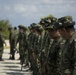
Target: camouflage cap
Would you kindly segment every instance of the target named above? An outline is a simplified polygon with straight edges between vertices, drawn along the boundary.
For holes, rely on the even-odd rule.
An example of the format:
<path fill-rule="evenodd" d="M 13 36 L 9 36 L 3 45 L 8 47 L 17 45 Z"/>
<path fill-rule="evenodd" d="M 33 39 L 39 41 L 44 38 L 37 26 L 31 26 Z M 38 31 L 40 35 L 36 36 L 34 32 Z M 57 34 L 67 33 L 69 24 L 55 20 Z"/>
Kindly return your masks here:
<path fill-rule="evenodd" d="M 14 27 L 14 29 L 17 29 L 17 27 Z"/>
<path fill-rule="evenodd" d="M 43 30 L 42 26 L 38 25 L 36 27 L 36 31 L 38 32 L 42 32 Z"/>
<path fill-rule="evenodd" d="M 35 29 L 35 28 L 37 24 L 36 23 L 32 23 L 30 26 L 30 29 Z"/>
<path fill-rule="evenodd" d="M 23 26 L 22 27 L 22 28 L 24 31 L 27 30 L 27 27 Z"/>
<path fill-rule="evenodd" d="M 42 18 L 43 25 L 44 23 L 45 28 L 50 28 L 51 27 L 52 29 L 51 25 L 55 25 L 54 24 L 57 20 L 58 19 L 52 16 L 49 17 L 45 17 L 44 20 Z M 50 25 L 50 26 L 49 27 L 49 25 Z"/>
<path fill-rule="evenodd" d="M 63 27 L 67 27 L 75 25 L 75 21 L 73 21 L 72 16 L 67 16 L 59 18 L 57 23 L 56 24 L 56 28 L 58 28 L 58 29 Z"/>
<path fill-rule="evenodd" d="M 8 27 L 8 30 L 11 30 L 12 28 L 13 27 Z"/>
<path fill-rule="evenodd" d="M 51 29 L 55 30 L 56 28 L 55 27 L 55 23 L 58 21 L 57 18 L 53 17 L 48 20 L 49 21 L 50 21 L 46 27 L 46 30 Z"/>
<path fill-rule="evenodd" d="M 31 26 L 33 27 L 37 25 L 36 23 L 32 23 Z"/>
<path fill-rule="evenodd" d="M 55 26 L 52 24 L 48 26 L 47 25 L 46 30 L 51 29 L 55 30 Z"/>
<path fill-rule="evenodd" d="M 21 29 L 22 29 L 23 25 L 19 25 L 18 28 Z"/>

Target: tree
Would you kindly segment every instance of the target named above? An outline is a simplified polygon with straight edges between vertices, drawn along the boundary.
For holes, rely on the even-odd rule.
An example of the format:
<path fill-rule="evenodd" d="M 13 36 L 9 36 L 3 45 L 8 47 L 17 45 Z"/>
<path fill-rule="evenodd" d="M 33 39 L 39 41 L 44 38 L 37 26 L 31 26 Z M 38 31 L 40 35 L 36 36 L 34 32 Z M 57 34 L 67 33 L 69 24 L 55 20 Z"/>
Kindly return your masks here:
<path fill-rule="evenodd" d="M 0 27 L 4 28 L 4 34 L 6 39 L 8 39 L 9 33 L 8 29 L 11 25 L 9 21 L 10 20 L 0 20 Z"/>

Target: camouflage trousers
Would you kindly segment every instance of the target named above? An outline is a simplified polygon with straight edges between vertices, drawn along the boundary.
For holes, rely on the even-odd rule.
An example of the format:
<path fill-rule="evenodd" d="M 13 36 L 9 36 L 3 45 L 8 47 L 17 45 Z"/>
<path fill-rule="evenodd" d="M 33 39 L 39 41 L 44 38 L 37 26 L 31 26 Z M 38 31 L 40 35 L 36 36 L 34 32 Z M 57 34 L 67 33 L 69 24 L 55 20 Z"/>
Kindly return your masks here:
<path fill-rule="evenodd" d="M 5 48 L 1 47 L 0 48 L 0 60 L 2 58 L 3 50 Z"/>
<path fill-rule="evenodd" d="M 49 75 L 61 75 L 60 69 L 55 67 L 49 67 Z"/>

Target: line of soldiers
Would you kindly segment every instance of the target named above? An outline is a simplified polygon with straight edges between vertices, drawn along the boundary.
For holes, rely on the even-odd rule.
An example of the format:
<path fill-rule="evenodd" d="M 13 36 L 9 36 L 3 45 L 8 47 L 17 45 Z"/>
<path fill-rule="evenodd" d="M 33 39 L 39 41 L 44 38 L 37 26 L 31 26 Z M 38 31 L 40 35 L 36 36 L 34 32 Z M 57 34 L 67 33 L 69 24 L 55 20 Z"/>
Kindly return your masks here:
<path fill-rule="evenodd" d="M 19 51 L 20 59 L 19 57 L 21 64 L 20 62 L 21 66 L 21 70 L 24 67 L 28 66 L 29 68 L 33 73 L 33 75 L 76 75 L 76 44 L 75 46 L 76 42 L 76 35 L 74 27 L 75 23 L 75 20 L 74 22 L 71 16 L 65 16 L 58 19 L 55 17 L 50 16 L 42 19 L 41 20 L 38 24 L 34 23 L 31 24 L 28 28 L 22 25 L 20 25 L 18 26 L 19 30 L 18 34 L 16 34 L 17 36 L 15 42 L 14 47 L 11 46 L 11 48 L 17 49 L 16 48 L 17 43 L 19 43 Z M 12 52 L 13 53 L 12 58 L 13 58 L 14 53 Z"/>

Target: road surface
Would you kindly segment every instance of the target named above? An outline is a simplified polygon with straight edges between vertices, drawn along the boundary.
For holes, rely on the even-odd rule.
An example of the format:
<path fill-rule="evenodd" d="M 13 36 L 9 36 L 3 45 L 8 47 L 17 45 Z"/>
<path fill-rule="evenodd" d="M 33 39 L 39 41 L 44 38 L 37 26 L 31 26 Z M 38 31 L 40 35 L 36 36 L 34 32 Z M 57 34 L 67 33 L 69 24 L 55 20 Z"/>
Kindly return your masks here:
<path fill-rule="evenodd" d="M 19 54 L 15 54 L 15 60 L 9 60 L 10 54 L 9 53 L 9 49 L 4 49 L 3 57 L 4 61 L 0 61 L 0 75 L 32 75 L 32 72 L 30 71 L 26 72 L 26 68 L 25 70 L 24 68 L 22 72 L 21 69 L 20 60 L 16 60 L 19 58 Z"/>

